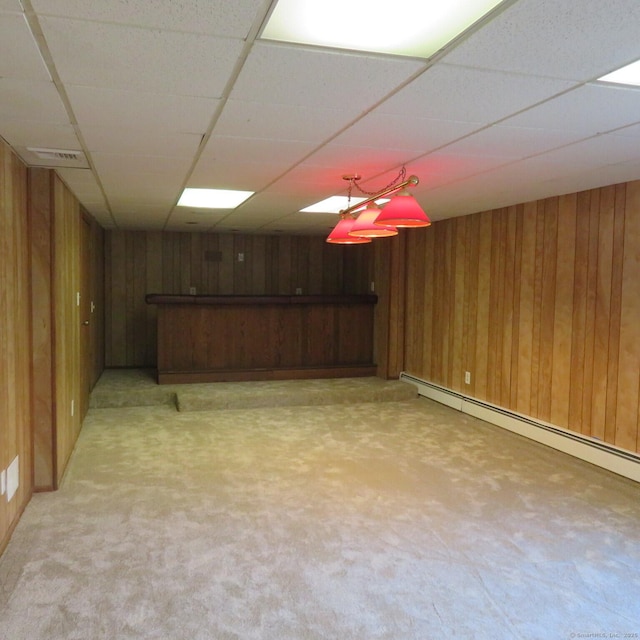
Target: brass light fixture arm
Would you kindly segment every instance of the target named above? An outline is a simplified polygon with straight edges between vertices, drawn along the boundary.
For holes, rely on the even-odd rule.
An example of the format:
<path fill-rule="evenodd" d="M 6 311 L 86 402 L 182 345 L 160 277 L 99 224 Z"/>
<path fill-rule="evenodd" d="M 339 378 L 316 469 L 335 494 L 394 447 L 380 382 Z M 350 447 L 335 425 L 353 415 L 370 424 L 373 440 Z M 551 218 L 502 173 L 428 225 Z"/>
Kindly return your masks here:
<path fill-rule="evenodd" d="M 349 216 L 353 217 L 354 212 L 365 207 L 376 200 L 384 197 L 402 189 L 408 186 L 414 186 L 418 184 L 419 180 L 417 176 L 411 175 L 405 180 L 392 186 L 386 188 L 357 204 L 349 206 L 345 209 L 340 211 L 341 220 Z"/>

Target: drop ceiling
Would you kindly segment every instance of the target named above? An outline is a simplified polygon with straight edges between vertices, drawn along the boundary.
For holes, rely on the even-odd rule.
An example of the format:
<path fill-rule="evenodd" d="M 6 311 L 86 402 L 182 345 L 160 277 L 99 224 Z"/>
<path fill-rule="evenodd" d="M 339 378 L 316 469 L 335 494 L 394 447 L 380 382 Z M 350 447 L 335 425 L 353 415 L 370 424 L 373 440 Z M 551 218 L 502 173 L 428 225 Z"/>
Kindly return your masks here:
<path fill-rule="evenodd" d="M 298 211 L 326 197 L 347 193 L 343 174 L 360 173 L 362 187 L 372 191 L 387 185 L 403 166 L 421 180 L 412 192 L 434 220 L 640 178 L 640 88 L 602 83 L 597 78 L 640 58 L 640 3 L 636 0 L 505 0 L 487 17 L 429 60 L 332 50 L 260 40 L 260 31 L 273 2 L 261 0 L 0 0 L 0 135 L 29 166 L 53 166 L 86 209 L 106 228 L 257 233 L 327 234 L 336 216 Z M 256 194 L 235 210 L 195 210 L 175 206 L 184 187 L 250 190 Z M 80 152 L 71 160 L 33 152 L 32 148 Z"/>

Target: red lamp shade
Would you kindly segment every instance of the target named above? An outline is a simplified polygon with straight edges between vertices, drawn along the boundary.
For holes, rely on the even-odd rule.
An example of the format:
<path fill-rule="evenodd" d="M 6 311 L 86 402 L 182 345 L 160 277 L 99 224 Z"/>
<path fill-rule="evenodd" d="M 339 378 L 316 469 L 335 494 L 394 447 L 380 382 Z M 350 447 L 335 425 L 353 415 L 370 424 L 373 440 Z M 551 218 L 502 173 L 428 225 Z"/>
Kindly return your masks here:
<path fill-rule="evenodd" d="M 392 225 L 396 227 L 425 227 L 431 224 L 430 220 L 412 195 L 404 188 L 394 196 L 389 203 L 385 205 L 375 222 L 376 225 Z"/>
<path fill-rule="evenodd" d="M 398 234 L 398 230 L 394 226 L 373 224 L 381 212 L 381 209 L 374 203 L 370 203 L 365 210 L 361 212 L 348 233 L 351 236 L 370 238 L 390 237 Z"/>
<path fill-rule="evenodd" d="M 370 238 L 351 236 L 349 232 L 356 221 L 351 218 L 344 218 L 339 221 L 326 240 L 327 243 L 342 244 L 362 244 L 371 242 Z"/>

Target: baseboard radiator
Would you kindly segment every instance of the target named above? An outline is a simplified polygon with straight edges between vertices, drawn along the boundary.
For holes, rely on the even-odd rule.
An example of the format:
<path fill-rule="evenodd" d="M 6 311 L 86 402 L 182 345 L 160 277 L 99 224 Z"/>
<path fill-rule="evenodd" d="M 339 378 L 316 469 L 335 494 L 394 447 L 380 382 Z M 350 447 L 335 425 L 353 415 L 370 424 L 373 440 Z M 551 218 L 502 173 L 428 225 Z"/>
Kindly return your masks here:
<path fill-rule="evenodd" d="M 399 379 L 417 386 L 419 395 L 426 397 L 460 411 L 548 446 L 640 483 L 640 456 L 592 438 L 546 423 L 464 395 L 420 379 L 404 372 Z"/>

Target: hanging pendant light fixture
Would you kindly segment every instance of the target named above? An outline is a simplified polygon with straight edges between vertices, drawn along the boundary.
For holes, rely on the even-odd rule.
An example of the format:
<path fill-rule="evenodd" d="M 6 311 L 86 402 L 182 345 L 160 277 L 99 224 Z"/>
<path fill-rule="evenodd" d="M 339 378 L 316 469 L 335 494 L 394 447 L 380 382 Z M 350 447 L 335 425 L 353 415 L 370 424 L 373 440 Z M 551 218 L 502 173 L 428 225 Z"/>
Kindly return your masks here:
<path fill-rule="evenodd" d="M 359 214 L 351 228 L 348 235 L 369 238 L 377 238 L 394 236 L 398 234 L 398 229 L 394 226 L 378 224 L 376 220 L 382 211 L 376 203 L 373 202 L 368 205 L 366 209 Z"/>
<path fill-rule="evenodd" d="M 372 238 L 396 236 L 398 227 L 425 227 L 431 225 L 430 220 L 417 202 L 405 187 L 418 185 L 418 177 L 413 175 L 405 179 L 407 170 L 403 166 L 397 177 L 386 187 L 377 192 L 366 192 L 356 184 L 361 177 L 357 174 L 344 175 L 343 179 L 349 181 L 348 198 L 349 206 L 340 212 L 340 220 L 326 240 L 330 243 L 345 244 L 359 244 L 363 242 L 370 242 Z M 369 197 L 351 206 L 351 194 L 354 187 Z M 380 210 L 375 202 L 392 194 L 397 194 Z"/>
<path fill-rule="evenodd" d="M 405 228 L 425 227 L 431 224 L 429 219 L 415 199 L 406 188 L 398 192 L 382 210 L 375 222 L 376 225 L 392 225 L 396 227 Z"/>
<path fill-rule="evenodd" d="M 370 243 L 372 239 L 364 237 L 353 236 L 349 234 L 356 220 L 349 217 L 341 219 L 326 239 L 326 242 L 336 244 L 346 244 L 350 245 Z"/>

